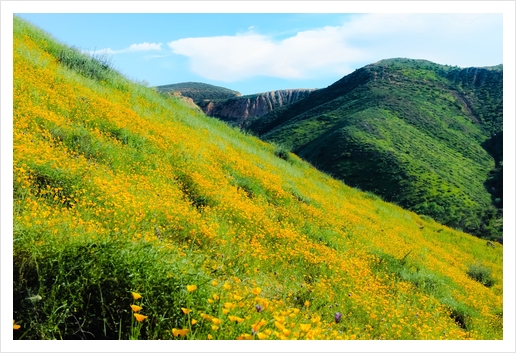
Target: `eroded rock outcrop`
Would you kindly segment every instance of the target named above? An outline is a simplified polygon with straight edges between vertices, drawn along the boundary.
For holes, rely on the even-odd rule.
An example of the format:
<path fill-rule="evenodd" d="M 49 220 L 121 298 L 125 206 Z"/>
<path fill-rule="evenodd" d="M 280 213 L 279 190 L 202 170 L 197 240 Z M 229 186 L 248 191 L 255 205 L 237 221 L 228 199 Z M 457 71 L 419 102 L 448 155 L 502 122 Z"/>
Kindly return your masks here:
<path fill-rule="evenodd" d="M 215 117 L 232 123 L 241 126 L 251 119 L 258 118 L 268 113 L 273 110 L 285 105 L 293 103 L 306 97 L 316 89 L 289 89 L 287 90 L 279 90 L 267 92 L 259 94 L 232 98 L 225 100 L 207 100 L 197 103 L 206 115 Z"/>

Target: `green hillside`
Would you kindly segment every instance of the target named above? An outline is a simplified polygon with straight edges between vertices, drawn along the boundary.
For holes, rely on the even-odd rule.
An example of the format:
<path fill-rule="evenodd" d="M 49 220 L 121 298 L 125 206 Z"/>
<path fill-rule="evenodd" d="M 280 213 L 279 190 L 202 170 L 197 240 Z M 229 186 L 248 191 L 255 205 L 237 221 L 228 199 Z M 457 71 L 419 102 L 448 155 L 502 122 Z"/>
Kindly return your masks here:
<path fill-rule="evenodd" d="M 387 339 L 503 339 L 503 246 L 457 231 L 347 186 L 319 171 L 293 154 L 232 128 L 191 108 L 182 98 L 165 96 L 128 80 L 107 65 L 62 44 L 21 19 L 14 17 L 13 173 L 13 338 L 27 340 L 82 339 L 222 340 L 335 339 L 358 340 Z"/>
<path fill-rule="evenodd" d="M 498 239 L 502 237 L 501 214 L 501 175 L 502 144 L 495 142 L 502 134 L 502 80 L 503 72 L 501 67 L 463 69 L 435 64 L 424 60 L 389 59 L 359 69 L 325 89 L 314 92 L 307 99 L 268 114 L 252 124 L 249 129 L 266 140 L 282 144 L 317 167 L 350 185 L 375 193 L 385 199 L 421 214 L 430 216 L 442 223 L 485 238 Z"/>
<path fill-rule="evenodd" d="M 182 96 L 191 98 L 195 103 L 201 102 L 206 99 L 215 100 L 223 100 L 241 96 L 239 92 L 222 87 L 198 82 L 184 82 L 186 83 L 181 83 L 158 86 L 156 88 L 159 93 L 168 93 L 179 92 Z"/>

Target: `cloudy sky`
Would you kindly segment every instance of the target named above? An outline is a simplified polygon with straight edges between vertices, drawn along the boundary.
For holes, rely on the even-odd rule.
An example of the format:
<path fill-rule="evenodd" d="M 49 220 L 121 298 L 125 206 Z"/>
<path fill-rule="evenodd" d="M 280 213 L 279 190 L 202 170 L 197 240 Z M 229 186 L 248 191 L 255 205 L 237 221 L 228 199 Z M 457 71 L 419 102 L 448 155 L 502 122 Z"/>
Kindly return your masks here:
<path fill-rule="evenodd" d="M 18 13 L 23 17 L 50 33 L 58 40 L 86 51 L 104 52 L 109 54 L 115 67 L 129 78 L 147 82 L 152 86 L 191 81 L 209 83 L 226 87 L 248 94 L 287 88 L 323 88 L 356 69 L 382 59 L 400 57 L 429 60 L 441 64 L 456 65 L 462 67 L 496 65 L 502 63 L 502 14 L 474 13 L 467 14 L 389 13 L 296 13 L 255 14 L 251 13 L 223 14 L 208 13 L 198 14 L 189 13 L 123 14 Z"/>

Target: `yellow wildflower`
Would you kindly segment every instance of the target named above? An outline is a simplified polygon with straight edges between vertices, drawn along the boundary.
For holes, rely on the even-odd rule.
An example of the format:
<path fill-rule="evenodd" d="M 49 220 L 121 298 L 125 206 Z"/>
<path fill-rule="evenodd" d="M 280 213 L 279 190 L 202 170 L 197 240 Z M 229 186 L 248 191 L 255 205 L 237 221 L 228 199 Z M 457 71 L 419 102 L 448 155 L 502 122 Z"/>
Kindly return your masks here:
<path fill-rule="evenodd" d="M 133 312 L 137 312 L 141 310 L 142 308 L 141 306 L 135 305 L 130 305 L 133 311 Z"/>
<path fill-rule="evenodd" d="M 304 305 L 307 307 L 311 306 L 310 305 L 310 302 L 309 301 L 305 301 Z"/>
<path fill-rule="evenodd" d="M 215 294 L 212 295 L 214 296 L 212 296 L 214 300 L 219 300 L 220 299 L 219 295 Z"/>
<path fill-rule="evenodd" d="M 284 330 L 285 328 L 280 322 L 276 321 L 274 323 L 276 327 L 280 330 Z M 254 328 L 253 329 L 254 331 Z"/>
<path fill-rule="evenodd" d="M 254 288 L 253 287 L 252 292 L 253 294 L 258 295 L 262 292 L 262 289 L 258 287 Z"/>
<path fill-rule="evenodd" d="M 236 322 L 240 323 L 244 321 L 244 319 L 236 316 L 229 316 L 227 317 L 231 320 L 229 321 Z"/>
<path fill-rule="evenodd" d="M 215 280 L 214 280 L 211 282 L 212 286 L 215 286 L 219 283 Z"/>
<path fill-rule="evenodd" d="M 134 315 L 137 321 L 140 322 L 147 318 L 148 316 L 143 315 L 135 313 Z"/>
<path fill-rule="evenodd" d="M 208 340 L 212 340 L 213 338 L 214 337 L 210 334 L 207 335 Z"/>
<path fill-rule="evenodd" d="M 187 285 L 186 287 L 188 291 L 188 292 L 192 292 L 196 290 L 197 289 L 197 285 Z"/>
<path fill-rule="evenodd" d="M 214 317 L 214 318 L 211 319 L 211 320 L 215 325 L 219 325 L 221 321 L 220 319 Z"/>
<path fill-rule="evenodd" d="M 222 311 L 223 314 L 226 315 L 230 312 L 230 310 L 225 308 L 223 308 Z"/>
<path fill-rule="evenodd" d="M 13 330 L 17 330 L 21 328 L 21 325 L 15 324 L 15 320 L 13 320 Z"/>
<path fill-rule="evenodd" d="M 251 326 L 253 333 L 254 333 L 258 332 L 260 328 L 266 325 L 266 320 L 262 319 L 261 320 L 257 322 L 252 325 Z"/>
<path fill-rule="evenodd" d="M 213 331 L 215 331 L 219 329 L 219 326 L 215 325 L 211 325 L 213 326 L 211 327 Z"/>
<path fill-rule="evenodd" d="M 192 319 L 191 322 L 192 325 L 195 325 L 198 321 L 196 319 Z"/>
<path fill-rule="evenodd" d="M 190 309 L 185 308 L 181 307 L 182 312 L 185 314 L 188 314 L 193 311 Z"/>
<path fill-rule="evenodd" d="M 133 292 L 131 292 L 134 300 L 136 300 L 142 298 L 142 297 L 139 293 Z"/>
<path fill-rule="evenodd" d="M 236 306 L 235 304 L 230 302 L 226 302 L 225 304 L 224 302 L 224 308 L 229 309 L 235 308 Z"/>
<path fill-rule="evenodd" d="M 213 317 L 209 315 L 204 313 L 201 313 L 200 316 L 205 320 L 211 320 L 212 318 Z"/>
<path fill-rule="evenodd" d="M 253 336 L 249 334 L 245 333 L 237 337 L 237 340 L 252 340 Z"/>
<path fill-rule="evenodd" d="M 172 332 L 174 336 L 175 337 L 179 336 L 183 337 L 188 334 L 189 330 L 190 329 L 178 329 L 174 328 L 173 327 Z"/>
<path fill-rule="evenodd" d="M 301 331 L 306 333 L 307 332 L 310 330 L 311 326 L 311 324 L 301 324 L 299 325 L 301 330 Z"/>
<path fill-rule="evenodd" d="M 265 334 L 261 332 L 258 332 L 257 335 L 257 337 L 261 340 L 268 338 L 268 335 Z"/>
<path fill-rule="evenodd" d="M 227 290 L 231 289 L 231 287 L 229 283 L 227 282 L 225 282 L 223 286 L 223 289 Z"/>

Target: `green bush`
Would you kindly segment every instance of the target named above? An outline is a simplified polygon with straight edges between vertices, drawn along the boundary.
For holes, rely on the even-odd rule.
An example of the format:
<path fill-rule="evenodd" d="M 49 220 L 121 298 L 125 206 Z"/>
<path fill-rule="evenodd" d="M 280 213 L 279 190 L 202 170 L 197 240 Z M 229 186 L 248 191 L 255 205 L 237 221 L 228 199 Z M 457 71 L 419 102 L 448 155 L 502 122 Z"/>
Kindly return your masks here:
<path fill-rule="evenodd" d="M 494 279 L 493 279 L 491 274 L 491 270 L 483 266 L 478 264 L 475 264 L 470 266 L 467 272 L 468 276 L 473 279 L 487 287 L 492 287 L 494 284 Z"/>

